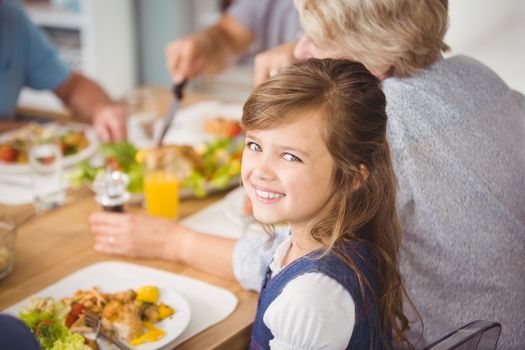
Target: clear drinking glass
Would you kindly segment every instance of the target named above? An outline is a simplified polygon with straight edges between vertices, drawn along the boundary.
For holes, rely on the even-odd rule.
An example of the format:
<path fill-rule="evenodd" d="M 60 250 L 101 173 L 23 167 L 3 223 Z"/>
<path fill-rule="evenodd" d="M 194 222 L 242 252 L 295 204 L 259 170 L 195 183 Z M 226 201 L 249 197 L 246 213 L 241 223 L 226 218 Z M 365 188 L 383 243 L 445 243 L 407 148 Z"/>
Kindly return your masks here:
<path fill-rule="evenodd" d="M 153 89 L 143 88 L 131 91 L 125 98 L 125 103 L 128 115 L 128 140 L 138 148 L 145 148 L 154 146 L 155 126 L 159 113 L 159 104 L 158 99 Z"/>
<path fill-rule="evenodd" d="M 0 217 L 0 279 L 1 279 L 8 275 L 12 270 L 14 266 L 15 262 L 16 238 L 16 227 L 13 220 L 4 217 Z"/>
<path fill-rule="evenodd" d="M 31 169 L 31 174 L 35 209 L 38 211 L 57 207 L 63 205 L 65 201 L 65 188 L 63 176 L 62 152 L 56 137 L 50 137 L 35 141 L 31 147 L 29 153 L 29 161 Z"/>

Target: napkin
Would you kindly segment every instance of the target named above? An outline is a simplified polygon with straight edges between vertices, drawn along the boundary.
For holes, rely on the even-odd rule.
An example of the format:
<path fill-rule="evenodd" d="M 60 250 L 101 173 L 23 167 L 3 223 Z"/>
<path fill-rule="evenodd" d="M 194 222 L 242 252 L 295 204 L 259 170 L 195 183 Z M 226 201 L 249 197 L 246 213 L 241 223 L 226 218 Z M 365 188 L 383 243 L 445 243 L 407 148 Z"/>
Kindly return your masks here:
<path fill-rule="evenodd" d="M 223 199 L 197 212 L 182 220 L 181 224 L 199 232 L 203 232 L 214 235 L 231 238 L 239 238 L 244 235 L 259 235 L 266 234 L 262 226 L 258 223 L 252 221 L 246 228 L 245 232 L 243 232 L 246 223 L 242 215 L 242 211 L 245 191 L 241 186 L 233 190 Z"/>
<path fill-rule="evenodd" d="M 34 196 L 31 175 L 25 174 L 0 174 L 0 204 L 9 205 L 24 205 L 33 203 Z M 65 178 L 62 184 L 65 190 L 71 186 Z"/>
<path fill-rule="evenodd" d="M 9 205 L 18 205 L 29 204 L 33 202 L 33 197 L 31 179 L 30 175 L 22 174 L 2 174 L 0 177 L 0 204 Z"/>
<path fill-rule="evenodd" d="M 187 277 L 174 274 L 170 274 L 177 286 L 178 292 L 184 295 L 188 301 L 190 305 L 192 316 L 188 326 L 172 345 L 175 346 L 180 344 L 186 340 L 223 320 L 234 311 L 238 303 L 237 297 L 231 292 L 225 289 L 211 285 L 211 284 Z"/>

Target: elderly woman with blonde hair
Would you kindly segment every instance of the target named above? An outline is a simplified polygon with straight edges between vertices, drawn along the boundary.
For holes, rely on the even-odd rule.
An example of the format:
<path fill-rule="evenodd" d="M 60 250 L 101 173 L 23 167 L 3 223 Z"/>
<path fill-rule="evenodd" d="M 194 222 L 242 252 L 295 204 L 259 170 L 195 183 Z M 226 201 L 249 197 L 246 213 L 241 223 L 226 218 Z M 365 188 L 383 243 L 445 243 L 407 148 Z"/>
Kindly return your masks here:
<path fill-rule="evenodd" d="M 409 0 L 294 0 L 305 32 L 297 43 L 276 48 L 255 58 L 258 72 L 278 69 L 287 54 L 290 61 L 312 57 L 348 58 L 361 62 L 382 81 L 387 99 L 388 133 L 399 183 L 398 210 L 404 236 L 401 249 L 400 266 L 409 294 L 423 320 L 424 333 L 415 321 L 412 326 L 411 339 L 418 347 L 436 339 L 458 327 L 476 319 L 488 319 L 502 322 L 503 328 L 500 343 L 504 349 L 522 348 L 525 329 L 522 314 L 525 304 L 522 292 L 525 288 L 525 152 L 525 99 L 523 95 L 510 89 L 493 71 L 474 59 L 463 56 L 444 58 L 442 53 L 448 49 L 443 40 L 448 26 L 448 2 L 444 0 L 413 1 Z M 256 279 L 246 266 L 256 266 L 255 257 L 249 254 L 249 241 L 238 242 L 234 257 L 238 265 L 244 264 L 237 276 L 246 285 L 256 286 Z"/>

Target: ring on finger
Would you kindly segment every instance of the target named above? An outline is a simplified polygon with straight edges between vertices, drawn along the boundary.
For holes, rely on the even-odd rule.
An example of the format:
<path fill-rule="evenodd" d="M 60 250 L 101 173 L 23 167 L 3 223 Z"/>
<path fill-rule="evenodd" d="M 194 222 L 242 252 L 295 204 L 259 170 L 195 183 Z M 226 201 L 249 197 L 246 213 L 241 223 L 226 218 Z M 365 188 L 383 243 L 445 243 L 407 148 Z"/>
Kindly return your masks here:
<path fill-rule="evenodd" d="M 271 69 L 269 72 L 269 76 L 270 78 L 274 76 L 278 73 L 278 69 Z"/>
<path fill-rule="evenodd" d="M 113 236 L 107 236 L 107 238 L 106 239 L 109 244 L 113 244 L 115 241 L 115 237 Z"/>

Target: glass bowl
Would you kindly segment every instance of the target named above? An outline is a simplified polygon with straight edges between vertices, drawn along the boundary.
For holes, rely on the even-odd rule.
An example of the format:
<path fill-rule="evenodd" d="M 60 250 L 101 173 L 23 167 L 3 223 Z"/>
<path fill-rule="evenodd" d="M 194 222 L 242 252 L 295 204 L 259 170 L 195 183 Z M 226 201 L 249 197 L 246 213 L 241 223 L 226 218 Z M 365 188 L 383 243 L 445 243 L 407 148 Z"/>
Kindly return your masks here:
<path fill-rule="evenodd" d="M 15 262 L 16 238 L 16 227 L 13 220 L 11 220 L 4 218 L 0 218 L 0 279 L 1 279 L 8 275 L 12 270 L 14 266 Z"/>

